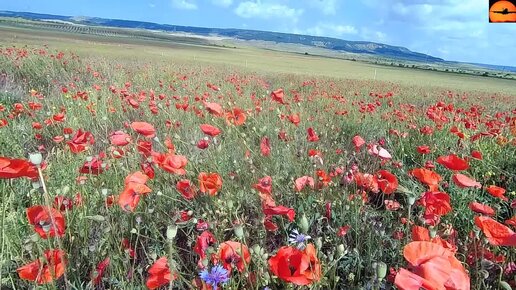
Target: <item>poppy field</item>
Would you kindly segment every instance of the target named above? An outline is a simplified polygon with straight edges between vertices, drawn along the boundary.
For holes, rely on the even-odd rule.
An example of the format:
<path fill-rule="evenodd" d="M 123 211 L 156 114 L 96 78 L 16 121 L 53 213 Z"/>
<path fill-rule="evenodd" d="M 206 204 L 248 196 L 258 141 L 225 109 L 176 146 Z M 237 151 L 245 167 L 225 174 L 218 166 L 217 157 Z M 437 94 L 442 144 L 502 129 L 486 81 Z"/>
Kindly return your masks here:
<path fill-rule="evenodd" d="M 43 46 L 0 46 L 0 184 L 1 230 L 0 289 L 426 289 L 515 289 L 516 281 L 516 95 L 507 92 L 472 90 L 301 74 L 258 71 L 235 66 L 193 61 L 165 62 L 154 59 L 83 57 L 70 50 L 60 50 Z M 489 79 L 476 77 L 480 86 Z"/>

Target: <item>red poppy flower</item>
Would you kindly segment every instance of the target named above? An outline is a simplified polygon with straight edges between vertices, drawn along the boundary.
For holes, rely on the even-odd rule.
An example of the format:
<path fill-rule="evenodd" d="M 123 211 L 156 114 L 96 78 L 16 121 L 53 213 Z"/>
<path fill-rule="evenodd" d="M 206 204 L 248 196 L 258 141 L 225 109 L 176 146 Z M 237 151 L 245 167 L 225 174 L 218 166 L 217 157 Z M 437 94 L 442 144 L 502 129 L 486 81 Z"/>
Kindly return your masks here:
<path fill-rule="evenodd" d="M 403 255 L 412 267 L 413 273 L 401 271 L 396 277 L 395 284 L 400 290 L 409 290 L 422 288 L 427 289 L 450 289 L 463 290 L 470 289 L 470 281 L 469 277 L 461 263 L 453 254 L 453 253 L 442 246 L 436 243 L 425 241 L 416 241 L 408 244 L 404 247 Z"/>
<path fill-rule="evenodd" d="M 442 165 L 451 170 L 458 171 L 467 170 L 469 167 L 468 161 L 464 159 L 460 158 L 454 154 L 451 154 L 447 156 L 441 156 L 437 158 L 437 162 Z"/>
<path fill-rule="evenodd" d="M 438 290 L 433 283 L 403 268 L 400 268 L 398 273 L 396 274 L 394 284 L 401 290 L 417 290 L 421 289 L 432 290 Z"/>
<path fill-rule="evenodd" d="M 262 156 L 266 157 L 269 156 L 270 156 L 271 150 L 270 141 L 268 137 L 263 137 L 260 143 L 260 148 Z"/>
<path fill-rule="evenodd" d="M 447 193 L 443 192 L 425 192 L 419 200 L 420 204 L 425 207 L 425 214 L 429 214 L 441 216 L 446 214 L 452 211 L 452 208 L 450 202 L 450 197 Z"/>
<path fill-rule="evenodd" d="M 232 124 L 238 126 L 242 125 L 244 124 L 246 120 L 246 116 L 243 110 L 239 108 L 233 108 L 232 110 L 226 113 L 226 121 L 228 124 Z"/>
<path fill-rule="evenodd" d="M 516 216 L 513 216 L 512 218 L 505 220 L 505 222 L 504 223 L 508 225 L 512 225 L 512 226 L 516 227 Z"/>
<path fill-rule="evenodd" d="M 424 227 L 414 225 L 411 230 L 412 236 L 412 240 L 415 241 L 430 241 L 430 234 L 428 229 Z"/>
<path fill-rule="evenodd" d="M 194 198 L 196 194 L 195 190 L 193 186 L 190 181 L 191 180 L 184 179 L 183 180 L 179 180 L 176 185 L 176 188 L 183 196 L 184 197 L 189 200 Z"/>
<path fill-rule="evenodd" d="M 209 113 L 214 115 L 217 116 L 222 116 L 223 114 L 223 110 L 220 104 L 216 103 L 203 102 L 206 109 Z"/>
<path fill-rule="evenodd" d="M 377 177 L 371 174 L 358 172 L 354 174 L 354 177 L 357 187 L 376 193 L 379 191 L 379 186 L 378 182 Z"/>
<path fill-rule="evenodd" d="M 486 189 L 488 193 L 494 197 L 500 198 L 501 199 L 505 201 L 508 201 L 508 198 L 504 196 L 504 195 L 506 191 L 505 189 L 494 185 L 491 185 L 486 188 Z"/>
<path fill-rule="evenodd" d="M 215 173 L 209 173 L 201 172 L 198 178 L 200 191 L 203 193 L 207 193 L 212 196 L 215 196 L 217 193 L 222 187 L 222 183 L 223 183 L 222 179 L 219 174 Z"/>
<path fill-rule="evenodd" d="M 11 159 L 4 157 L 0 157 L 0 179 L 8 179 L 13 178 L 28 177 L 34 179 L 38 177 L 38 172 L 35 166 L 26 160 L 18 159 Z"/>
<path fill-rule="evenodd" d="M 65 220 L 62 214 L 57 210 L 53 208 L 46 207 L 37 205 L 28 208 L 26 212 L 29 223 L 34 226 L 35 231 L 39 234 L 41 238 L 46 239 L 49 237 L 53 237 L 57 236 L 60 237 L 64 236 L 65 230 Z"/>
<path fill-rule="evenodd" d="M 54 198 L 53 207 L 61 211 L 72 210 L 74 203 L 72 199 L 61 195 L 59 195 Z"/>
<path fill-rule="evenodd" d="M 214 137 L 220 134 L 221 132 L 221 130 L 214 126 L 207 124 L 204 124 L 200 125 L 200 128 L 204 134 L 208 135 L 212 137 Z"/>
<path fill-rule="evenodd" d="M 183 168 L 187 165 L 188 161 L 184 156 L 167 153 L 168 154 L 162 154 L 156 153 L 153 157 L 154 162 L 160 166 L 160 168 L 170 173 L 181 175 L 185 175 L 187 171 Z"/>
<path fill-rule="evenodd" d="M 109 265 L 110 263 L 110 259 L 111 258 L 107 257 L 97 265 L 96 269 L 91 274 L 91 279 L 93 283 L 93 285 L 98 285 L 101 281 L 105 271 Z"/>
<path fill-rule="evenodd" d="M 401 206 L 400 203 L 394 200 L 384 200 L 384 203 L 387 210 L 394 211 L 398 210 L 400 207 Z"/>
<path fill-rule="evenodd" d="M 302 191 L 306 186 L 308 186 L 313 189 L 315 187 L 315 183 L 313 178 L 309 176 L 302 176 L 304 177 L 297 178 L 295 181 L 295 190 L 298 192 Z"/>
<path fill-rule="evenodd" d="M 361 146 L 362 147 L 366 143 L 364 139 L 361 136 L 357 135 L 353 137 L 352 141 L 355 147 L 355 150 L 358 152 Z"/>
<path fill-rule="evenodd" d="M 88 148 L 87 145 L 90 144 L 90 145 L 94 144 L 94 138 L 91 132 L 85 131 L 83 133 L 82 129 L 79 129 L 71 140 L 67 142 L 68 145 L 71 151 L 71 152 L 76 153 L 76 154 L 84 151 Z"/>
<path fill-rule="evenodd" d="M 416 168 L 409 173 L 421 182 L 429 186 L 429 190 L 432 191 L 436 191 L 438 187 L 439 182 L 442 180 L 441 176 L 435 172 L 425 168 Z"/>
<path fill-rule="evenodd" d="M 480 203 L 476 202 L 472 202 L 469 204 L 469 208 L 474 212 L 479 213 L 490 216 L 494 216 L 496 212 L 495 211 L 493 208 L 487 205 Z"/>
<path fill-rule="evenodd" d="M 389 195 L 390 194 L 394 193 L 398 187 L 398 181 L 395 175 L 386 170 L 381 170 L 377 172 L 378 179 L 377 177 L 377 180 L 379 189 L 385 194 Z"/>
<path fill-rule="evenodd" d="M 177 280 L 177 273 L 172 274 L 169 268 L 168 263 L 167 257 L 162 257 L 156 261 L 148 270 L 149 276 L 147 279 L 146 284 L 147 288 L 151 289 L 155 289 L 168 284 L 172 281 Z"/>
<path fill-rule="evenodd" d="M 462 174 L 457 173 L 452 176 L 453 183 L 454 182 L 458 187 L 463 188 L 473 187 L 476 188 L 481 188 L 482 186 L 480 183 L 471 178 L 467 176 Z"/>
<path fill-rule="evenodd" d="M 380 146 L 376 144 L 374 144 L 369 146 L 368 150 L 369 154 L 380 157 L 381 159 L 385 159 L 387 160 L 392 159 L 392 157 L 390 153 L 387 150 Z"/>
<path fill-rule="evenodd" d="M 269 259 L 269 266 L 271 271 L 274 275 L 287 282 L 300 286 L 309 285 L 320 280 L 321 274 L 321 266 L 316 254 L 315 247 L 309 243 L 303 251 L 298 249 L 299 248 L 285 246 L 280 248 L 276 254 Z"/>
<path fill-rule="evenodd" d="M 351 228 L 351 226 L 347 225 L 340 227 L 339 228 L 337 232 L 337 236 L 340 237 L 344 237 L 348 232 Z"/>
<path fill-rule="evenodd" d="M 480 151 L 474 150 L 471 152 L 471 156 L 476 159 L 481 160 L 483 159 L 482 153 Z"/>
<path fill-rule="evenodd" d="M 196 243 L 193 248 L 194 252 L 198 254 L 199 256 L 198 264 L 199 268 L 204 268 L 202 261 L 207 257 L 205 251 L 211 246 L 216 243 L 216 239 L 212 233 L 206 230 L 207 231 L 202 232 L 197 238 Z"/>
<path fill-rule="evenodd" d="M 420 154 L 427 154 L 431 153 L 429 146 L 423 145 L 422 146 L 418 146 L 417 148 L 417 152 Z"/>
<path fill-rule="evenodd" d="M 119 194 L 118 203 L 124 211 L 134 211 L 138 204 L 140 199 L 141 195 L 145 195 L 153 191 L 145 184 L 150 177 L 139 171 L 134 173 L 127 176 L 125 180 L 125 187 L 122 193 Z"/>
<path fill-rule="evenodd" d="M 134 122 L 132 123 L 131 124 L 131 128 L 138 133 L 148 138 L 152 138 L 155 137 L 156 131 L 153 125 L 150 124 L 146 122 Z"/>
<path fill-rule="evenodd" d="M 116 131 L 112 133 L 111 132 L 110 138 L 109 136 L 112 145 L 117 146 L 124 146 L 128 145 L 131 141 L 131 136 L 128 134 L 122 131 Z"/>
<path fill-rule="evenodd" d="M 66 263 L 64 256 L 66 254 L 61 250 L 54 249 L 52 250 L 45 250 L 44 255 L 44 259 L 38 259 L 20 267 L 16 270 L 20 278 L 24 280 L 34 281 L 38 284 L 46 284 L 58 279 L 64 274 Z"/>
<path fill-rule="evenodd" d="M 292 114 L 287 117 L 289 121 L 295 125 L 296 126 L 298 126 L 300 122 L 300 118 L 298 114 Z"/>
<path fill-rule="evenodd" d="M 109 167 L 101 165 L 103 164 L 103 163 L 101 159 L 97 157 L 93 157 L 90 161 L 85 161 L 82 167 L 79 168 L 79 172 L 83 174 L 87 174 L 98 175 L 104 172 L 104 170 L 108 168 Z"/>
<path fill-rule="evenodd" d="M 251 260 L 251 256 L 249 250 L 247 246 L 238 242 L 228 241 L 220 244 L 218 254 L 218 259 L 222 262 L 222 266 L 231 272 L 233 266 L 235 266 L 239 272 L 242 272 L 246 266 L 250 264 Z"/>
<path fill-rule="evenodd" d="M 311 127 L 307 129 L 307 140 L 310 142 L 317 142 L 319 139 L 318 135 L 316 133 L 312 127 Z"/>
<path fill-rule="evenodd" d="M 496 221 L 489 217 L 481 216 L 476 216 L 475 219 L 475 224 L 481 229 L 491 245 L 498 246 L 516 246 L 516 233 L 506 226 Z"/>
<path fill-rule="evenodd" d="M 270 95 L 273 101 L 275 101 L 281 104 L 287 104 L 284 101 L 284 90 L 281 88 L 274 91 L 272 91 Z"/>
<path fill-rule="evenodd" d="M 265 176 L 258 181 L 258 183 L 253 185 L 253 189 L 254 188 L 260 192 L 266 194 L 271 194 L 272 190 L 272 178 L 269 176 Z"/>
<path fill-rule="evenodd" d="M 291 223 L 293 221 L 295 217 L 295 213 L 294 209 L 283 206 L 282 205 L 278 206 L 263 205 L 263 212 L 264 214 L 269 216 L 276 215 L 283 215 L 287 217 Z"/>
<path fill-rule="evenodd" d="M 317 179 L 315 180 L 317 189 L 320 190 L 328 186 L 331 181 L 332 181 L 331 176 L 326 173 L 327 172 L 321 169 L 317 169 L 316 172 Z"/>

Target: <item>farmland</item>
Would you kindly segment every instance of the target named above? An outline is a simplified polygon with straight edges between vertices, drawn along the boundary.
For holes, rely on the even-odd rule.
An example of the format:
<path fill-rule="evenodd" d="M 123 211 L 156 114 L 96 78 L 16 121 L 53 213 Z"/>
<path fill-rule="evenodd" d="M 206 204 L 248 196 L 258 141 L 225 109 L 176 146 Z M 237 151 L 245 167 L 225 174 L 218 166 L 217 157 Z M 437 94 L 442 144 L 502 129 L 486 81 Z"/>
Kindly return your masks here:
<path fill-rule="evenodd" d="M 180 37 L 165 40 L 38 30 L 16 27 L 0 27 L 0 182 L 1 232 L 0 289 L 145 289 L 215 289 L 298 289 L 419 289 L 508 289 L 516 283 L 516 215 L 516 86 L 513 80 L 386 66 L 334 58 L 261 49 L 256 47 Z"/>

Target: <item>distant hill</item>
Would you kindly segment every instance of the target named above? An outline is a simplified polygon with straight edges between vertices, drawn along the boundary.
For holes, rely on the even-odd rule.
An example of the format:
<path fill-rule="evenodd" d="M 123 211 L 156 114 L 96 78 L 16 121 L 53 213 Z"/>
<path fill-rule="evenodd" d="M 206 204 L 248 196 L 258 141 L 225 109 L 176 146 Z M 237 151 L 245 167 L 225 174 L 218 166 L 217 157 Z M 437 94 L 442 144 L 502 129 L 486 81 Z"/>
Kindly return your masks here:
<path fill-rule="evenodd" d="M 335 38 L 283 33 L 252 30 L 240 29 L 226 29 L 183 26 L 126 20 L 108 19 L 94 17 L 72 16 L 66 16 L 25 12 L 0 11 L 0 16 L 9 17 L 15 17 L 33 20 L 53 20 L 62 22 L 86 25 L 125 28 L 157 30 L 172 32 L 181 32 L 199 35 L 214 35 L 233 38 L 243 40 L 250 40 L 267 41 L 281 43 L 297 44 L 323 48 L 341 52 L 364 54 L 375 56 L 430 63 L 435 62 L 443 62 L 443 59 L 412 51 L 404 47 L 394 46 L 379 43 L 363 41 L 349 41 Z"/>

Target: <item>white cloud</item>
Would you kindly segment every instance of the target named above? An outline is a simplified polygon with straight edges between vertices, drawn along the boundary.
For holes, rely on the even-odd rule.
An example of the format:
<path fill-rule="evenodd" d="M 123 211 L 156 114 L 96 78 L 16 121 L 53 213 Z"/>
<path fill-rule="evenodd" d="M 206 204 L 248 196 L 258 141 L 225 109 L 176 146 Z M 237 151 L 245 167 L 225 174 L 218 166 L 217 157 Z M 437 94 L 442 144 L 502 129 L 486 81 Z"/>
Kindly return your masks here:
<path fill-rule="evenodd" d="M 372 30 L 366 27 L 362 27 L 360 31 L 360 37 L 365 41 L 380 42 L 384 42 L 388 40 L 387 34 L 383 32 L 375 30 Z"/>
<path fill-rule="evenodd" d="M 305 2 L 308 2 L 308 5 L 321 11 L 323 14 L 328 15 L 335 15 L 337 11 L 339 5 L 339 1 L 337 0 L 305 0 Z"/>
<path fill-rule="evenodd" d="M 354 26 L 348 25 L 339 25 L 328 23 L 319 23 L 315 26 L 307 29 L 301 32 L 311 35 L 320 36 L 325 36 L 340 37 L 344 35 L 353 35 L 358 33 L 358 30 Z"/>
<path fill-rule="evenodd" d="M 238 6 L 234 11 L 237 15 L 243 18 L 259 18 L 263 19 L 280 18 L 286 18 L 296 23 L 298 19 L 303 13 L 303 9 L 296 9 L 285 5 L 272 2 L 264 2 L 257 0 L 256 2 L 250 1 L 241 2 Z"/>
<path fill-rule="evenodd" d="M 234 0 L 212 0 L 212 3 L 215 5 L 223 7 L 228 7 L 232 5 L 233 1 Z"/>
<path fill-rule="evenodd" d="M 198 8 L 197 5 L 194 0 L 172 0 L 172 6 L 178 9 L 189 10 L 195 10 Z"/>

